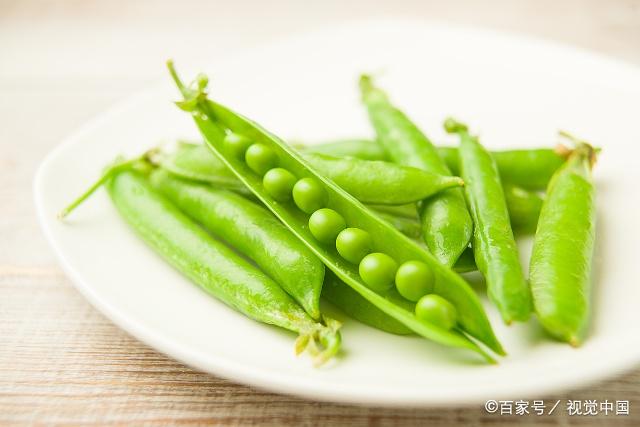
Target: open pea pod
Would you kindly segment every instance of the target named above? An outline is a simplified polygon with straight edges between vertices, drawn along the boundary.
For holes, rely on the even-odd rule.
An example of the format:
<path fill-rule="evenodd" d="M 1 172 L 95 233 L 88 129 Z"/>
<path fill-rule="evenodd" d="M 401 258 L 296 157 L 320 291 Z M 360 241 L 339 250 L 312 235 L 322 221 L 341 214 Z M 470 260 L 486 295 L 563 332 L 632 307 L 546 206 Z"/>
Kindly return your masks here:
<path fill-rule="evenodd" d="M 445 345 L 473 350 L 482 355 L 487 361 L 494 362 L 493 358 L 468 335 L 480 341 L 498 354 L 506 354 L 494 333 L 478 297 L 464 280 L 449 268 L 440 264 L 435 257 L 381 219 L 365 206 L 315 169 L 294 150 L 281 140 L 250 120 L 207 98 L 205 91 L 207 78 L 199 77 L 196 89 L 183 86 L 170 63 L 170 71 L 186 100 L 177 104 L 184 110 L 190 111 L 208 146 L 245 185 L 300 239 L 342 280 L 371 303 L 421 336 Z M 341 214 L 349 227 L 356 227 L 366 231 L 371 235 L 373 248 L 385 252 L 399 263 L 417 260 L 424 262 L 434 273 L 433 293 L 438 294 L 453 304 L 458 314 L 458 327 L 448 330 L 417 318 L 413 313 L 385 296 L 369 288 L 360 277 L 357 266 L 348 262 L 339 255 L 334 245 L 319 243 L 308 228 L 309 216 L 290 201 L 277 201 L 265 190 L 262 177 L 251 168 L 232 146 L 225 144 L 225 129 L 264 145 L 276 154 L 279 167 L 285 169 L 298 179 L 312 178 L 321 183 L 327 197 L 324 206 Z"/>

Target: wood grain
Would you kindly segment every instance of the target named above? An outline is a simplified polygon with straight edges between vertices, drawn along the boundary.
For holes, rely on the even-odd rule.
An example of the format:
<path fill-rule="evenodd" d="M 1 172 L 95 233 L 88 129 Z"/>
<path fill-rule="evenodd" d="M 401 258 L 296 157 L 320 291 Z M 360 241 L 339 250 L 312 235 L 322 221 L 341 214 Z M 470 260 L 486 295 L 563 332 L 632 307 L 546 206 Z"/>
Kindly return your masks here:
<path fill-rule="evenodd" d="M 550 416 L 502 417 L 488 414 L 480 407 L 431 410 L 390 410 L 381 408 L 345 406 L 307 401 L 257 390 L 190 369 L 150 349 L 114 326 L 81 297 L 61 272 L 36 223 L 30 187 L 37 164 L 66 134 L 117 100 L 163 74 L 162 63 L 167 56 L 178 55 L 182 61 L 194 63 L 297 31 L 355 18 L 415 16 L 522 31 L 575 44 L 640 64 L 640 1 L 567 0 L 563 2 L 526 0 L 478 2 L 468 1 L 443 2 L 398 0 L 384 3 L 327 1 L 314 3 L 279 0 L 261 8 L 249 1 L 231 2 L 190 1 L 177 3 L 142 1 L 22 1 L 0 0 L 0 285 L 0 425 L 207 425 L 470 425 L 539 424 L 553 426 L 580 425 L 639 425 L 640 416 L 640 369 L 603 383 L 544 399 L 550 402 L 569 399 L 630 400 L 630 417 L 568 417 L 565 410 Z"/>

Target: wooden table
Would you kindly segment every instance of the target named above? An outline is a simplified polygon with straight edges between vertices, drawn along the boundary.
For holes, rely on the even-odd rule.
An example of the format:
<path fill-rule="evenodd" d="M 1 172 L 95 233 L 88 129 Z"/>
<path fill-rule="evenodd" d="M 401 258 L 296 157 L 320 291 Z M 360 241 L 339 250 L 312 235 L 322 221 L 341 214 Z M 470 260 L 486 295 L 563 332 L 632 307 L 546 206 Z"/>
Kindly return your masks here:
<path fill-rule="evenodd" d="M 604 425 L 640 423 L 640 375 L 640 369 L 584 389 L 547 397 L 547 402 L 570 399 L 630 400 L 630 417 L 570 417 L 562 410 L 551 416 L 502 417 L 488 414 L 480 407 L 432 410 L 387 410 L 379 408 L 343 406 L 307 401 L 257 390 L 190 369 L 134 340 L 93 309 L 75 290 L 59 268 L 36 223 L 31 191 L 32 178 L 39 161 L 69 132 L 116 101 L 163 75 L 162 61 L 169 56 L 194 64 L 250 46 L 298 31 L 364 17 L 419 17 L 522 31 L 575 44 L 640 64 L 640 1 L 555 1 L 425 2 L 397 0 L 374 6 L 363 1 L 345 2 L 329 0 L 314 2 L 277 1 L 259 9 L 258 2 L 162 2 L 14 1 L 0 0 L 0 279 L 0 425 L 45 424 L 127 424 L 140 425 L 197 424 L 340 425 L 478 425 L 540 422 L 547 425 Z"/>

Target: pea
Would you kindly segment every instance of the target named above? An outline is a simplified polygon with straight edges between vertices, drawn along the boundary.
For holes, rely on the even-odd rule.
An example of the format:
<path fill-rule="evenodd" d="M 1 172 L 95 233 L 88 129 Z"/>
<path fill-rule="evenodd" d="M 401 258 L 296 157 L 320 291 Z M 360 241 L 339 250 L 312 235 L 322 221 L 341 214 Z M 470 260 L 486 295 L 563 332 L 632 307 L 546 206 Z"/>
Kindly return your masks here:
<path fill-rule="evenodd" d="M 231 132 L 226 135 L 224 139 L 224 143 L 227 149 L 231 152 L 234 157 L 238 158 L 242 158 L 250 145 L 251 145 L 251 140 L 241 135 Z"/>
<path fill-rule="evenodd" d="M 293 187 L 293 199 L 296 205 L 303 211 L 308 214 L 310 214 L 324 207 L 327 199 L 327 195 L 325 190 L 320 182 L 313 178 L 307 177 L 299 180 Z"/>
<path fill-rule="evenodd" d="M 372 243 L 372 239 L 368 232 L 358 228 L 346 228 L 339 233 L 336 240 L 336 248 L 338 252 L 343 258 L 352 263 L 357 264 L 371 251 Z"/>
<path fill-rule="evenodd" d="M 263 144 L 255 143 L 248 147 L 245 154 L 245 160 L 248 166 L 255 172 L 263 176 L 268 170 L 277 166 L 278 158 L 275 152 L 269 147 Z"/>
<path fill-rule="evenodd" d="M 397 268 L 397 264 L 395 260 L 389 256 L 383 253 L 371 253 L 363 258 L 359 265 L 359 273 L 363 281 L 373 290 L 377 292 L 383 292 L 391 288 Z"/>
<path fill-rule="evenodd" d="M 322 243 L 331 243 L 335 241 L 339 233 L 346 228 L 346 223 L 343 217 L 333 209 L 323 208 L 314 212 L 309 219 L 309 228 L 313 236 Z"/>
<path fill-rule="evenodd" d="M 447 330 L 451 329 L 456 325 L 457 312 L 456 308 L 447 300 L 436 294 L 429 294 L 422 297 L 417 303 L 415 309 L 415 314 L 419 320 L 428 322 Z"/>
<path fill-rule="evenodd" d="M 290 200 L 293 188 L 296 182 L 296 178 L 292 173 L 285 169 L 281 168 L 272 168 L 263 176 L 263 185 L 265 189 L 275 200 L 283 202 Z"/>
<path fill-rule="evenodd" d="M 405 298 L 411 301 L 417 301 L 423 296 L 432 291 L 435 278 L 433 272 L 424 262 L 418 261 L 407 261 L 400 266 L 396 274 L 395 281 L 398 292 Z"/>

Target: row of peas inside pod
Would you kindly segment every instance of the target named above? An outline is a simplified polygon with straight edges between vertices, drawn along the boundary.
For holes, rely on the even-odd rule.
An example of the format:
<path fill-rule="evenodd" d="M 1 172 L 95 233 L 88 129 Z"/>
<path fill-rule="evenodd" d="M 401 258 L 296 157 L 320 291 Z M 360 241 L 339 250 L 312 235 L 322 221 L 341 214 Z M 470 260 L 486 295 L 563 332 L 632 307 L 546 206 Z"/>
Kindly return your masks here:
<path fill-rule="evenodd" d="M 278 155 L 266 144 L 254 143 L 249 139 L 231 132 L 224 138 L 228 150 L 239 158 L 243 158 L 248 167 L 254 172 L 261 176 L 264 189 L 277 202 L 288 202 L 292 200 L 299 209 L 309 215 L 308 227 L 311 234 L 322 244 L 333 244 L 342 258 L 353 264 L 357 264 L 360 277 L 369 288 L 379 293 L 383 293 L 395 286 L 399 294 L 408 300 L 416 302 L 415 313 L 417 318 L 448 330 L 456 325 L 457 311 L 450 302 L 438 295 L 431 293 L 435 279 L 432 271 L 424 262 L 417 260 L 407 261 L 400 265 L 390 256 L 381 252 L 372 252 L 372 239 L 368 232 L 359 228 L 349 227 L 342 215 L 335 210 L 325 207 L 327 195 L 321 183 L 313 178 L 307 177 L 299 179 L 288 170 L 278 166 Z"/>

